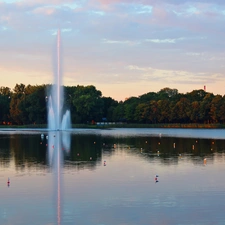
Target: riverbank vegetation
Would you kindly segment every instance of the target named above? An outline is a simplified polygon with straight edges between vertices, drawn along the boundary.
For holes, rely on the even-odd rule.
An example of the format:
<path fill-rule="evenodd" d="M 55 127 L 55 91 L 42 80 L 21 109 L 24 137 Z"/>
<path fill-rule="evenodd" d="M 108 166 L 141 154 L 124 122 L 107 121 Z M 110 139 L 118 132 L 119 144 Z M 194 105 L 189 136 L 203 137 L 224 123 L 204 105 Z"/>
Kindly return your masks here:
<path fill-rule="evenodd" d="M 171 128 L 175 127 L 194 128 L 223 128 L 225 123 L 225 96 L 217 95 L 207 92 L 201 89 L 190 92 L 185 94 L 179 93 L 177 89 L 172 89 L 167 87 L 162 89 L 158 92 L 149 92 L 137 97 L 131 97 L 123 101 L 117 101 L 110 97 L 103 97 L 101 91 L 96 89 L 93 85 L 85 86 L 64 86 L 64 105 L 62 110 L 70 109 L 73 127 L 155 127 Z M 33 85 L 16 84 L 13 90 L 7 87 L 0 87 L 0 125 L 6 126 L 46 127 L 47 121 L 47 106 L 49 99 L 49 92 L 51 85 Z"/>

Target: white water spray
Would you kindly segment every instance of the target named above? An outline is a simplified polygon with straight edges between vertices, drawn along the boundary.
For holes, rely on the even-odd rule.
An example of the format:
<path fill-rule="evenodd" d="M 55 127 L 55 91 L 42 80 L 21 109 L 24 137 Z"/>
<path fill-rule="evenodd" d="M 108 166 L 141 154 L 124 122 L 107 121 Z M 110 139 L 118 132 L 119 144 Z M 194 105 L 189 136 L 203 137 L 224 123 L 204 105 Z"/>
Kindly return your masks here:
<path fill-rule="evenodd" d="M 71 125 L 70 112 L 68 109 L 64 115 L 62 115 L 62 114 L 64 99 L 64 95 L 62 81 L 61 59 L 61 39 L 60 30 L 58 30 L 57 35 L 57 46 L 56 59 L 54 65 L 54 83 L 52 87 L 50 95 L 48 99 L 48 129 L 51 130 L 66 130 L 71 128 Z"/>
<path fill-rule="evenodd" d="M 64 101 L 63 96 L 62 73 L 61 68 L 61 59 L 60 61 L 61 55 L 60 48 L 61 43 L 60 36 L 60 30 L 58 30 L 57 35 L 57 50 L 55 63 L 54 68 L 54 83 L 52 87 L 50 95 L 47 99 L 48 99 L 48 131 L 49 129 L 48 138 L 48 150 L 49 164 L 54 167 L 55 177 L 55 185 L 53 185 L 57 188 L 53 190 L 58 191 L 55 193 L 57 204 L 57 224 L 61 225 L 61 197 L 62 193 L 61 187 L 62 177 L 61 170 L 63 162 L 62 161 L 62 150 L 70 151 L 70 134 L 67 130 L 71 128 L 71 118 L 69 109 L 62 116 L 63 105 Z"/>

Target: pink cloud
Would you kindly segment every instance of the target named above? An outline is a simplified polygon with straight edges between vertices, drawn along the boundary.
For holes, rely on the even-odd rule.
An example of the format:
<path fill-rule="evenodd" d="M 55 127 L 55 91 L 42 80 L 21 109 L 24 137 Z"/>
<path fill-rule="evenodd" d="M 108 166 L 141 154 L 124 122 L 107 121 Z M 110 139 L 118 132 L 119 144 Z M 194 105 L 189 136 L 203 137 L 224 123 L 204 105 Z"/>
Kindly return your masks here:
<path fill-rule="evenodd" d="M 42 4 L 40 5 L 57 5 L 69 3 L 74 3 L 74 0 L 47 0 L 49 1 L 43 0 L 34 0 L 32 1 L 28 0 L 25 0 L 21 1 L 15 4 L 22 5 L 29 5 L 31 6 L 38 5 Z"/>
<path fill-rule="evenodd" d="M 37 8 L 33 10 L 33 13 L 37 14 L 41 14 L 50 15 L 55 14 L 56 10 L 54 7 L 47 7 L 43 8 Z"/>
<path fill-rule="evenodd" d="M 207 0 L 139 0 L 138 2 L 133 0 L 134 1 L 130 0 L 94 0 L 101 3 L 102 4 L 111 4 L 124 3 L 139 4 L 154 5 L 161 4 L 165 4 L 180 5 L 188 3 L 189 4 L 201 3 L 206 4 L 210 2 Z M 221 5 L 225 5 L 225 1 L 221 0 L 214 0 L 213 3 L 214 4 Z"/>

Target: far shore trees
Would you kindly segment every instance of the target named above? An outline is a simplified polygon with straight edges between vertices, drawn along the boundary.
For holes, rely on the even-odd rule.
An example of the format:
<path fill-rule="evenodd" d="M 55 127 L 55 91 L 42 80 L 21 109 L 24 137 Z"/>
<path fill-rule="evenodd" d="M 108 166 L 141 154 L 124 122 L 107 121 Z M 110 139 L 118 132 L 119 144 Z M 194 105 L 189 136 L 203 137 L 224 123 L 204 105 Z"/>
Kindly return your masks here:
<path fill-rule="evenodd" d="M 190 92 L 185 94 L 179 93 L 177 89 L 173 89 L 166 87 L 157 92 L 149 92 L 140 96 L 134 96 L 119 102 L 110 97 L 104 97 L 101 92 L 92 85 L 84 86 L 79 85 L 75 86 L 64 86 L 64 110 L 70 109 L 72 122 L 74 124 L 83 124 L 99 122 L 123 122 L 137 124 L 151 124 L 180 123 L 184 124 L 191 123 L 206 124 L 225 123 L 225 96 L 217 95 L 207 92 L 201 89 Z M 47 116 L 48 90 L 52 85 L 32 85 L 16 84 L 13 90 L 7 87 L 0 87 L 0 124 L 4 125 L 11 124 L 17 125 L 40 124 L 47 124 Z"/>

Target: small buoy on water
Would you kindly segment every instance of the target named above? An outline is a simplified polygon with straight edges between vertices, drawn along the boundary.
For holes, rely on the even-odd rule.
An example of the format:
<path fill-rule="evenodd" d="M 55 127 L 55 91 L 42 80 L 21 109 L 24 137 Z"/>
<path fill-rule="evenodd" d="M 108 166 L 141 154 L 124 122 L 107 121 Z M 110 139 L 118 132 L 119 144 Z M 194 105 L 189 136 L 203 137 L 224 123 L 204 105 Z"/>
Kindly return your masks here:
<path fill-rule="evenodd" d="M 10 183 L 10 179 L 8 178 L 7 184 L 9 187 Z"/>
<path fill-rule="evenodd" d="M 207 161 L 206 157 L 205 159 L 204 157 L 204 165 L 206 165 Z"/>

